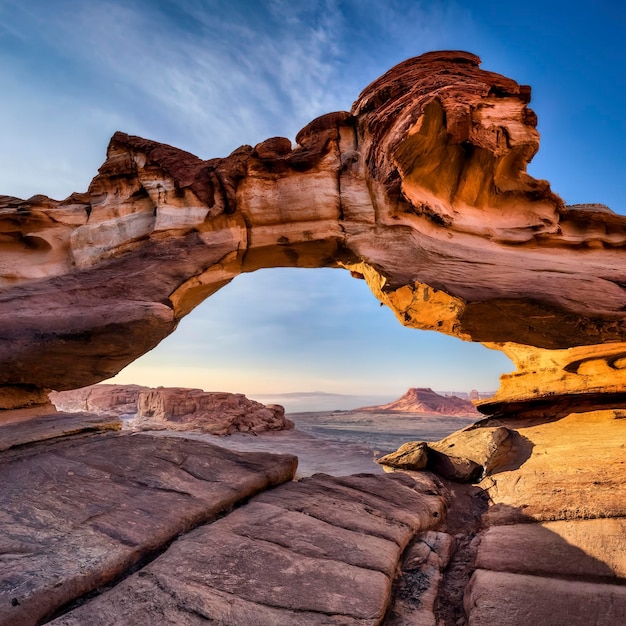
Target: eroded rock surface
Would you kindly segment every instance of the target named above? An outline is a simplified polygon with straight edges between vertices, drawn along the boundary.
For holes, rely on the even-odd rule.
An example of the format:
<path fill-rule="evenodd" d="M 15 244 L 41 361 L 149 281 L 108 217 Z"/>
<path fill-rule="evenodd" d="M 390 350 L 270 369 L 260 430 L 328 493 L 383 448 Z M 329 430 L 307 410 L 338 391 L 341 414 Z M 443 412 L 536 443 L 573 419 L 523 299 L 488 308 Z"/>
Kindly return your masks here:
<path fill-rule="evenodd" d="M 139 385 L 96 384 L 81 388 L 58 392 L 54 391 L 49 394 L 50 400 L 58 410 L 69 412 L 83 412 L 95 414 L 103 414 L 120 416 L 129 416 L 137 414 L 137 404 L 140 393 L 150 388 Z"/>
<path fill-rule="evenodd" d="M 57 439 L 81 433 L 95 432 L 118 431 L 122 429 L 122 423 L 118 418 L 81 413 L 52 412 L 44 415 L 34 415 L 27 412 L 25 416 L 21 411 L 15 411 L 11 421 L 6 422 L 0 425 L 0 452 L 13 448 L 41 441 Z"/>
<path fill-rule="evenodd" d="M 626 456 L 626 415 L 617 409 L 572 413 L 557 404 L 504 418 L 490 418 L 435 443 L 410 442 L 388 457 L 388 465 L 395 468 L 418 469 L 409 465 L 412 453 L 426 455 L 425 468 L 450 480 L 465 480 L 449 470 L 455 459 L 474 462 L 484 472 L 471 499 L 454 492 L 454 483 L 447 483 L 451 489 L 452 520 L 446 520 L 446 529 L 457 538 L 457 552 L 440 588 L 439 615 L 457 624 L 466 623 L 475 626 L 530 626 L 536 624 L 620 624 L 626 614 L 626 596 L 623 591 L 626 578 L 626 490 Z M 420 592 L 425 583 L 418 574 L 406 590 Z M 463 519 L 458 508 L 476 511 L 479 517 Z M 459 614 L 459 582 L 463 593 L 466 616 Z M 477 497 L 484 500 L 483 510 L 476 509 Z M 449 463 L 442 465 L 431 447 Z"/>
<path fill-rule="evenodd" d="M 490 497 L 491 506 L 483 517 L 485 527 L 478 540 L 474 575 L 464 596 L 470 625 L 483 626 L 496 622 L 505 626 L 539 624 L 615 624 L 623 622 L 626 611 L 626 529 L 624 522 L 626 515 L 626 460 L 624 453 L 626 422 L 621 411 L 605 410 L 558 415 L 557 405 L 548 414 L 487 421 L 492 426 L 505 423 L 515 427 L 524 444 L 514 450 L 515 462 L 483 479 L 480 485 Z"/>
<path fill-rule="evenodd" d="M 56 626 L 145 623 L 201 624 L 211 622 L 233 626 L 271 626 L 301 624 L 373 625 L 381 623 L 391 600 L 392 583 L 403 551 L 415 534 L 438 526 L 443 516 L 443 498 L 436 494 L 436 484 L 423 479 L 416 481 L 403 475 L 387 476 L 362 475 L 341 478 L 318 475 L 297 483 L 290 483 L 256 497 L 247 505 L 217 522 L 203 526 L 177 540 L 163 555 L 109 591 L 52 622 Z M 423 541 L 441 536 L 444 544 L 443 533 L 425 533 Z M 439 571 L 432 570 L 436 590 Z"/>
<path fill-rule="evenodd" d="M 37 624 L 67 603 L 115 579 L 144 558 L 162 549 L 178 535 L 230 509 L 236 503 L 268 487 L 292 479 L 298 461 L 292 456 L 228 451 L 209 444 L 177 438 L 114 434 L 76 436 L 5 451 L 0 457 L 0 564 L 0 625 L 11 626 Z"/>
<path fill-rule="evenodd" d="M 451 566 L 456 580 L 433 601 L 437 563 L 444 564 L 444 550 L 416 546 L 402 590 L 442 615 L 441 598 L 452 599 L 454 623 L 461 625 L 459 592 L 477 566 L 464 597 L 470 625 L 620 624 L 625 616 L 623 523 L 626 513 L 624 464 L 626 373 L 626 218 L 598 205 L 566 206 L 547 184 L 525 172 L 539 142 L 529 88 L 480 68 L 477 56 L 461 52 L 440 52 L 404 61 L 365 89 L 349 112 L 331 113 L 313 121 L 297 135 L 295 144 L 277 137 L 207 162 L 173 147 L 117 132 L 110 141 L 106 160 L 86 192 L 58 201 L 37 195 L 25 201 L 0 195 L 0 420 L 16 424 L 48 410 L 48 389 L 70 390 L 106 379 L 160 342 L 197 305 L 242 272 L 276 266 L 344 268 L 363 280 L 403 324 L 482 342 L 511 356 L 517 368 L 480 410 L 497 417 L 440 444 L 426 466 L 452 478 L 482 479 L 476 489 L 490 498 L 481 533 L 459 531 Z M 444 513 L 437 489 L 418 493 L 400 479 L 404 492 L 362 477 L 341 480 L 321 477 L 259 496 L 250 511 L 199 529 L 177 542 L 162 557 L 105 594 L 59 619 L 60 624 L 146 621 L 200 624 L 210 616 L 223 623 L 379 623 L 390 598 L 390 563 L 415 533 L 431 530 Z M 29 444 L 33 437 L 52 436 L 53 421 L 33 424 L 32 437 L 13 437 L 2 461 L 4 596 L 0 615 L 6 624 L 35 623 L 65 602 L 110 579 L 185 528 L 216 514 L 215 497 L 227 508 L 237 499 L 289 476 L 294 459 L 286 459 L 268 473 L 244 463 L 243 475 L 217 453 L 176 452 L 183 444 L 141 436 L 75 435 L 71 440 Z M 436 615 L 405 603 L 395 618 L 436 623 Z M 361 551 L 350 548 L 345 559 L 330 558 L 353 544 L 348 531 L 367 538 Z M 154 414 L 178 415 L 166 402 L 146 402 Z M 315 539 L 310 541 L 288 528 L 295 516 Z M 236 486 L 214 479 L 213 471 L 234 472 Z M 329 545 L 317 525 L 339 529 Z"/>
<path fill-rule="evenodd" d="M 254 146 L 242 146 L 227 157 L 204 161 L 180 149 L 116 132 L 109 145 L 106 160 L 86 192 L 58 201 L 38 195 L 26 200 L 0 196 L 0 407 L 11 408 L 45 401 L 45 389 L 75 389 L 108 378 L 170 334 L 184 315 L 238 274 L 269 266 L 343 267 L 367 281 L 376 296 L 395 311 L 403 324 L 448 333 L 468 340 L 526 345 L 559 350 L 626 339 L 623 245 L 626 240 L 626 218 L 594 206 L 566 207 L 545 181 L 535 180 L 524 169 L 539 147 L 535 115 L 528 107 L 530 88 L 480 68 L 477 56 L 462 52 L 436 52 L 400 63 L 364 90 L 349 112 L 330 113 L 313 121 L 297 135 L 295 147 L 285 138 L 273 138 Z M 585 390 L 583 378 L 572 386 Z"/>

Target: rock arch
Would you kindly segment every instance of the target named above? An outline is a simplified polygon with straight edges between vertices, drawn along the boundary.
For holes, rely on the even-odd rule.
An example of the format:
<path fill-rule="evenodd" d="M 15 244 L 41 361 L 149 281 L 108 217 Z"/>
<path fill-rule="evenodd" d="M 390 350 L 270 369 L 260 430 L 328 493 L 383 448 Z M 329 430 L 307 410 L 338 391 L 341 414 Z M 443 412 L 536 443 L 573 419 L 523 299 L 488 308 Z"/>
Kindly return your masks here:
<path fill-rule="evenodd" d="M 377 298 L 394 310 L 403 325 L 431 329 L 504 349 L 521 369 L 504 381 L 498 398 L 484 410 L 499 410 L 504 401 L 533 402 L 560 392 L 622 397 L 626 364 L 626 273 L 624 259 L 626 219 L 599 205 L 567 207 L 546 182 L 530 178 L 525 168 L 539 147 L 535 115 L 528 107 L 530 88 L 480 68 L 477 56 L 463 52 L 437 52 L 402 62 L 365 89 L 349 112 L 334 112 L 314 120 L 297 135 L 295 148 L 286 138 L 271 138 L 255 146 L 242 146 L 227 157 L 205 161 L 173 147 L 117 132 L 110 141 L 106 160 L 87 190 L 59 202 L 40 195 L 24 200 L 0 195 L 0 407 L 11 408 L 45 401 L 47 390 L 81 387 L 112 376 L 174 331 L 179 319 L 237 275 L 264 267 L 341 267 L 366 280 Z"/>

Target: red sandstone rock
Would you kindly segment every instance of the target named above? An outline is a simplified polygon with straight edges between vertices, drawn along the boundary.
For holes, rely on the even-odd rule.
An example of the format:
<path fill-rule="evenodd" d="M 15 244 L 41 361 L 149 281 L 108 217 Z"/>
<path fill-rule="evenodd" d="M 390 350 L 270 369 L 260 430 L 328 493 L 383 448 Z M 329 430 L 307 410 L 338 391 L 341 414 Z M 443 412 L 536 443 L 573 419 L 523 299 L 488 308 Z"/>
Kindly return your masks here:
<path fill-rule="evenodd" d="M 99 414 L 111 414 L 119 416 L 126 415 L 135 415 L 137 411 L 137 404 L 140 393 L 148 388 L 138 385 L 123 385 L 101 384 L 60 392 L 51 392 L 49 396 L 54 405 L 60 410 L 71 412 L 83 412 Z"/>
<path fill-rule="evenodd" d="M 98 414 L 133 417 L 128 423 L 136 430 L 165 429 L 182 430 L 198 430 L 217 435 L 227 435 L 236 432 L 261 432 L 271 430 L 281 430 L 293 428 L 293 423 L 284 416 L 284 408 L 278 405 L 266 405 L 250 400 L 243 395 L 220 392 L 206 392 L 200 389 L 178 388 L 153 388 L 136 385 L 94 385 L 85 388 L 61 392 L 51 392 L 50 397 L 58 409 L 72 412 L 79 411 Z"/>
<path fill-rule="evenodd" d="M 433 481 L 415 481 L 403 475 L 385 476 L 364 475 L 340 478 L 318 475 L 268 491 L 219 521 L 201 527 L 177 540 L 163 555 L 110 590 L 52 622 L 56 626 L 150 623 L 197 624 L 212 622 L 234 626 L 271 626 L 314 625 L 373 626 L 382 622 L 391 597 L 393 579 L 404 549 L 417 532 L 425 542 L 446 544 L 442 533 L 427 532 L 440 524 L 443 502 Z M 434 620 L 432 606 L 444 560 L 435 563 L 429 558 L 423 573 L 432 588 L 425 598 L 425 612 Z"/>
<path fill-rule="evenodd" d="M 600 584 L 583 581 L 477 570 L 469 585 L 465 603 L 469 626 L 534 626 L 540 624 L 550 624 L 568 626 L 587 626 L 591 624 L 611 626 L 623 623 L 626 612 L 626 587 L 608 584 Z"/>
<path fill-rule="evenodd" d="M 514 524 L 508 531 L 488 532 L 465 600 L 470 624 L 622 623 L 626 608 L 623 585 L 605 583 L 614 575 L 623 581 L 621 526 L 613 521 L 626 516 L 623 450 L 625 420 L 620 411 L 591 409 L 626 404 L 626 263 L 626 218 L 596 205 L 565 206 L 545 182 L 528 176 L 526 166 L 538 148 L 536 117 L 528 107 L 530 89 L 479 68 L 479 58 L 464 52 L 439 52 L 403 62 L 366 88 L 351 110 L 318 117 L 298 134 L 295 147 L 283 137 L 240 148 L 227 157 L 205 161 L 173 147 L 117 132 L 110 142 L 106 160 L 87 191 L 58 202 L 39 195 L 25 201 L 0 195 L 0 410 L 46 404 L 48 389 L 71 389 L 107 379 L 174 331 L 181 317 L 240 273 L 266 267 L 342 267 L 366 281 L 378 299 L 392 308 L 403 324 L 485 343 L 510 355 L 517 367 L 483 411 L 516 417 L 481 424 L 478 428 L 514 428 L 518 436 L 505 459 L 480 484 L 493 501 L 484 522 Z M 20 569 L 34 594 L 35 622 L 52 606 L 83 590 L 82 580 L 50 587 L 37 564 L 23 557 L 24 516 L 32 521 L 46 550 L 57 539 L 58 525 L 48 523 L 58 509 L 45 469 L 53 470 L 53 483 L 85 490 L 87 511 L 70 501 L 70 523 L 96 528 L 101 516 L 115 546 L 103 545 L 107 558 L 146 538 L 127 521 L 120 525 L 115 503 L 100 511 L 103 481 L 75 474 L 82 461 L 54 456 L 36 469 L 23 460 L 25 492 L 17 492 L 14 480 L 4 480 L 17 521 L 3 536 L 9 544 L 2 555 Z M 403 546 L 410 532 L 445 511 L 422 498 L 408 497 L 387 517 L 388 502 L 361 479 L 358 498 L 346 501 L 352 486 L 322 479 L 315 485 L 289 485 L 258 500 Z M 112 616 L 153 614 L 181 623 L 197 623 L 197 580 L 135 576 L 129 593 L 113 597 Z M 247 578 L 232 568 L 244 542 L 230 536 L 218 589 L 205 590 L 201 599 L 219 620 L 249 624 L 261 612 L 267 623 L 293 623 L 295 617 L 242 598 L 233 605 L 222 587 Z M 159 493 L 167 506 L 151 501 L 139 513 L 178 532 L 181 512 L 170 503 L 181 493 L 167 484 Z M 382 617 L 380 585 L 340 623 Z M 162 486 L 161 463 L 180 469 L 178 460 L 148 459 L 149 487 Z M 291 558 L 271 562 L 265 545 L 257 552 L 246 552 L 252 572 L 268 562 L 297 565 Z M 76 546 L 63 523 L 60 537 L 70 540 L 69 547 L 51 556 L 76 566 Z M 544 558 L 528 559 L 528 571 L 505 571 L 524 559 L 531 547 L 542 547 Z M 563 581 L 548 560 L 562 558 L 566 574 L 587 578 Z M 284 602 L 286 579 L 277 573 L 280 589 L 268 592 L 270 602 Z M 337 598 L 323 594 L 306 600 L 335 611 Z M 136 457 L 134 451 L 104 460 L 113 468 Z M 28 412 L 3 411 L 0 420 L 32 418 Z M 470 455 L 455 457 L 444 449 L 442 458 L 477 464 Z M 34 432 L 49 434 L 55 424 L 34 424 Z M 185 574 L 194 548 L 177 564 Z M 50 555 L 35 542 L 34 559 Z M 77 624 L 94 616 L 82 608 Z M 586 551 L 581 559 L 565 542 Z M 78 545 L 89 553 L 92 536 Z M 516 527 L 529 522 L 541 524 L 531 530 Z M 311 572 L 335 574 L 325 565 Z M 480 448 L 492 462 L 491 445 Z M 582 524 L 563 531 L 562 523 Z M 116 533 L 124 537 L 118 552 Z"/>

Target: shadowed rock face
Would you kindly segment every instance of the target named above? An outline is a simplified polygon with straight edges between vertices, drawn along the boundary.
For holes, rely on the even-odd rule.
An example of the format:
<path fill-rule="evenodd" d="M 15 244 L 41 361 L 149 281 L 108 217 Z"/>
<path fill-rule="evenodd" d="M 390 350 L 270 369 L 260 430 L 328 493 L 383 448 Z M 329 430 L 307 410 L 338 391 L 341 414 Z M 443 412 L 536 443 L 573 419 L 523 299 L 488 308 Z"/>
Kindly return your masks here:
<path fill-rule="evenodd" d="M 74 389 L 108 378 L 172 333 L 181 318 L 238 274 L 266 267 L 341 267 L 366 280 L 378 298 L 393 309 L 403 324 L 442 332 L 521 354 L 525 346 L 562 351 L 579 346 L 625 341 L 626 274 L 623 249 L 626 219 L 594 204 L 567 208 L 546 182 L 533 179 L 524 169 L 539 147 L 535 116 L 527 106 L 531 89 L 479 68 L 479 58 L 463 52 L 439 52 L 404 61 L 366 88 L 349 112 L 335 112 L 314 120 L 297 135 L 295 147 L 285 138 L 271 138 L 254 147 L 244 145 L 227 157 L 205 161 L 173 147 L 117 132 L 110 141 L 106 160 L 87 191 L 57 202 L 42 195 L 23 200 L 0 195 L 0 407 L 10 408 L 45 402 L 44 389 Z M 575 373 L 562 392 L 584 387 Z M 620 369 L 622 359 L 609 357 L 613 370 Z"/>

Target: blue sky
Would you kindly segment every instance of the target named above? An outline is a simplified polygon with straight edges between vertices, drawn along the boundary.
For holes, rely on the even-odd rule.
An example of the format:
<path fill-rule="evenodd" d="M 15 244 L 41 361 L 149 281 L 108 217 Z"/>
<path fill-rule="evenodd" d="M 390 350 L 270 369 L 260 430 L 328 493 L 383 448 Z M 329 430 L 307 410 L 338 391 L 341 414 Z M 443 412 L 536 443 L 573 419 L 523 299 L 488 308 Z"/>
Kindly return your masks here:
<path fill-rule="evenodd" d="M 484 67 L 531 85 L 542 138 L 541 148 L 529 171 L 538 178 L 546 178 L 567 203 L 602 202 L 621 213 L 626 212 L 624 177 L 626 134 L 626 10 L 619 2 L 412 2 L 396 0 L 313 1 L 109 0 L 0 0 L 0 70 L 3 88 L 0 100 L 0 193 L 25 197 L 41 192 L 59 199 L 86 188 L 103 160 L 109 138 L 116 129 L 175 145 L 206 158 L 225 155 L 241 144 L 254 144 L 273 135 L 293 137 L 313 117 L 335 110 L 348 110 L 364 86 L 398 62 L 433 49 L 465 49 L 480 55 Z M 148 384 L 194 386 L 255 394 L 315 390 L 343 393 L 398 396 L 409 386 L 430 386 L 436 389 L 495 389 L 498 376 L 512 367 L 506 358 L 479 345 L 401 327 L 387 308 L 381 308 L 364 283 L 339 270 L 305 270 L 277 269 L 239 277 L 182 321 L 176 333 L 117 377 L 118 381 Z"/>

